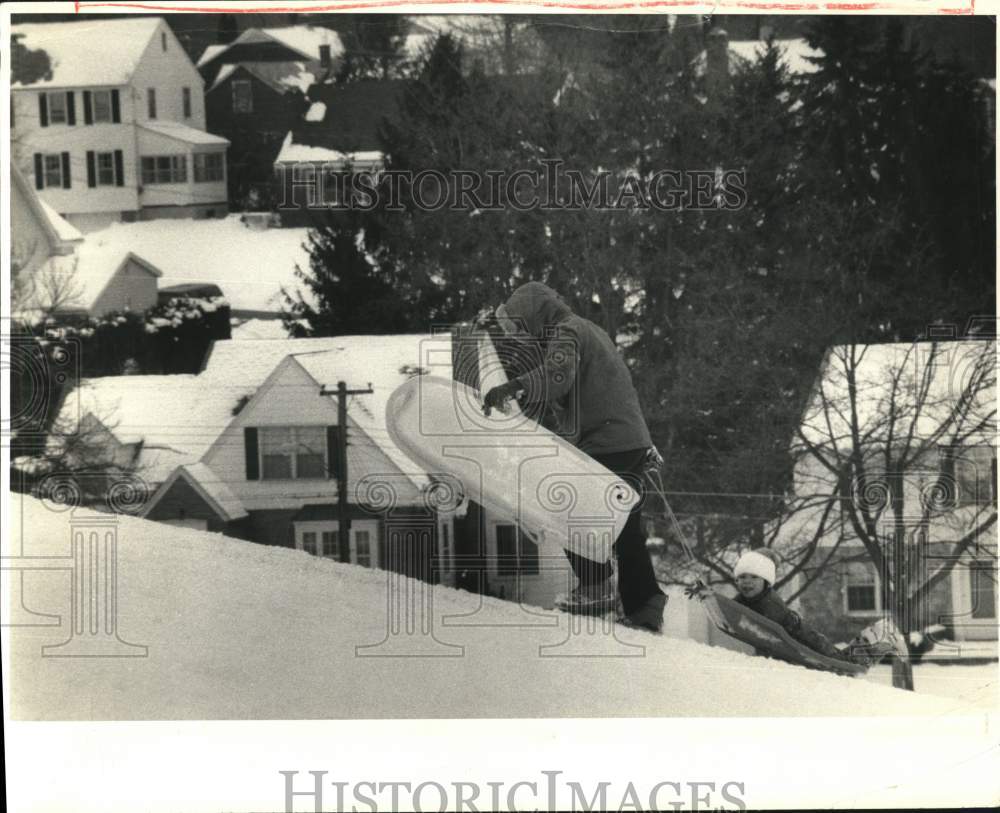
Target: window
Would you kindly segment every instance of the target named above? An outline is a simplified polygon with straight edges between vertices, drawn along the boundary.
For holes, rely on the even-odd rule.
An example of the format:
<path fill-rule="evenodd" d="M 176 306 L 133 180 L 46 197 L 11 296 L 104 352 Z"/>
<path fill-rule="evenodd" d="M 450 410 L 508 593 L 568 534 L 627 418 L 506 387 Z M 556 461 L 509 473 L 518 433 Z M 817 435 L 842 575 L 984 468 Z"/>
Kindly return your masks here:
<path fill-rule="evenodd" d="M 161 46 L 163 51 L 167 51 L 167 36 L 165 32 L 161 32 Z"/>
<path fill-rule="evenodd" d="M 193 158 L 194 168 L 194 178 L 195 182 L 203 182 L 220 181 L 224 180 L 223 153 L 196 153 Z"/>
<path fill-rule="evenodd" d="M 316 427 L 261 427 L 260 432 L 261 462 L 261 479 L 318 479 L 327 477 L 326 456 L 326 426 Z"/>
<path fill-rule="evenodd" d="M 182 100 L 183 114 L 184 118 L 190 118 L 192 114 L 191 99 L 191 91 L 189 87 L 184 87 L 182 90 Z"/>
<path fill-rule="evenodd" d="M 148 118 L 153 119 L 157 118 L 156 92 L 154 88 L 147 88 L 147 106 Z"/>
<path fill-rule="evenodd" d="M 48 154 L 43 156 L 44 168 L 44 187 L 63 187 L 61 155 L 56 154 Z"/>
<path fill-rule="evenodd" d="M 303 550 L 312 555 L 318 555 L 317 546 L 317 534 L 314 532 L 305 532 L 302 534 Z"/>
<path fill-rule="evenodd" d="M 370 532 L 358 530 L 355 535 L 355 543 L 356 551 L 354 559 L 356 564 L 367 567 L 372 567 L 371 555 Z"/>
<path fill-rule="evenodd" d="M 115 177 L 114 154 L 111 152 L 103 152 L 96 155 L 97 166 L 96 179 L 98 185 L 115 185 L 116 180 Z"/>
<path fill-rule="evenodd" d="M 47 93 L 48 119 L 50 124 L 61 123 L 67 123 L 67 96 L 65 92 Z"/>
<path fill-rule="evenodd" d="M 997 503 L 996 456 L 993 446 L 980 446 L 958 447 L 950 446 L 942 447 L 940 451 L 940 471 L 944 488 L 947 493 L 948 507 L 956 507 L 993 504 Z"/>
<path fill-rule="evenodd" d="M 975 560 L 970 567 L 972 614 L 973 620 L 996 619 L 996 591 L 997 571 L 995 562 L 987 560 Z"/>
<path fill-rule="evenodd" d="M 93 121 L 96 123 L 106 122 L 108 123 L 112 122 L 112 108 L 111 91 L 107 90 L 100 90 L 91 92 L 91 101 Z"/>
<path fill-rule="evenodd" d="M 187 179 L 186 156 L 175 155 L 173 156 L 145 156 L 141 158 L 142 178 L 142 184 L 155 184 L 184 183 Z"/>
<path fill-rule="evenodd" d="M 869 614 L 879 612 L 881 608 L 880 594 L 877 575 L 872 565 L 860 562 L 848 563 L 845 575 L 845 593 L 846 613 L 851 614 Z"/>
<path fill-rule="evenodd" d="M 322 551 L 321 555 L 328 558 L 340 559 L 339 544 L 339 531 L 324 531 L 321 533 Z"/>
<path fill-rule="evenodd" d="M 240 113 L 248 113 L 253 112 L 252 95 L 252 86 L 250 80 L 235 80 L 231 83 L 232 91 L 232 98 L 233 112 Z"/>

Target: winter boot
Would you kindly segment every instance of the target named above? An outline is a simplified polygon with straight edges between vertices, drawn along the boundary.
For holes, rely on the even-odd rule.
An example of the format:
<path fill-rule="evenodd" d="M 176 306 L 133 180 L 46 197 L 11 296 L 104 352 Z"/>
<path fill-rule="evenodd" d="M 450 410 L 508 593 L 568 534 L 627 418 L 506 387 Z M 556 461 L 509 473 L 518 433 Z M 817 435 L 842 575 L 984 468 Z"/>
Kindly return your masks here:
<path fill-rule="evenodd" d="M 604 580 L 589 585 L 580 584 L 568 594 L 559 594 L 555 600 L 555 607 L 563 611 L 578 614 L 599 615 L 616 611 L 617 600 L 616 585 L 614 575 Z"/>
<path fill-rule="evenodd" d="M 637 610 L 630 615 L 619 617 L 618 622 L 624 626 L 653 632 L 658 634 L 662 632 L 664 610 L 667 603 L 668 597 L 660 592 L 658 592 L 652 596 Z"/>

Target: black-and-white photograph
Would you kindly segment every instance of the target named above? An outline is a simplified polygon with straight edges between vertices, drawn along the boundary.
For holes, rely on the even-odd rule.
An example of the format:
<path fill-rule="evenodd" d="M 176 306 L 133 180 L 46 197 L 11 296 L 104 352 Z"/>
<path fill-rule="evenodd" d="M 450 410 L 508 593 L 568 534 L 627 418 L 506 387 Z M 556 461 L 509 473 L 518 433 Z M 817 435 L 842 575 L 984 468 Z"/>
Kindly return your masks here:
<path fill-rule="evenodd" d="M 997 605 L 996 17 L 981 8 L 919 14 L 761 8 L 745 14 L 622 5 L 613 13 L 484 3 L 478 14 L 399 5 L 275 9 L 20 3 L 4 12 L 9 83 L 3 309 L 5 718 L 10 722 L 315 721 L 471 721 L 483 742 L 496 721 L 651 719 L 712 719 L 907 721 L 927 736 L 951 717 L 995 725 L 1000 707 Z M 639 774 L 626 788 L 575 775 L 561 784 L 557 757 L 506 786 L 439 779 L 420 796 L 376 773 L 320 784 L 328 764 L 268 764 L 272 809 L 746 809 L 776 802 L 753 794 L 753 776 Z M 20 810 L 56 810 L 60 796 L 36 788 Z M 816 807 L 871 804 L 861 789 Z"/>

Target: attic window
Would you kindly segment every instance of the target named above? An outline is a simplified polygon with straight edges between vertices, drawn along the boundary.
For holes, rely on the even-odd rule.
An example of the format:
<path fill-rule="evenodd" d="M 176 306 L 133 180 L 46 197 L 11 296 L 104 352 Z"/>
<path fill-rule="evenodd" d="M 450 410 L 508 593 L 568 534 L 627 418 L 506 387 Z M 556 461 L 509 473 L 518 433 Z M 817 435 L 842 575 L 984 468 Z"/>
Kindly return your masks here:
<path fill-rule="evenodd" d="M 232 108 L 234 113 L 249 113 L 253 112 L 252 86 L 250 80 L 235 80 L 231 83 L 232 93 Z"/>
<path fill-rule="evenodd" d="M 161 32 L 161 42 L 162 50 L 165 51 L 167 50 L 167 37 L 165 32 Z"/>

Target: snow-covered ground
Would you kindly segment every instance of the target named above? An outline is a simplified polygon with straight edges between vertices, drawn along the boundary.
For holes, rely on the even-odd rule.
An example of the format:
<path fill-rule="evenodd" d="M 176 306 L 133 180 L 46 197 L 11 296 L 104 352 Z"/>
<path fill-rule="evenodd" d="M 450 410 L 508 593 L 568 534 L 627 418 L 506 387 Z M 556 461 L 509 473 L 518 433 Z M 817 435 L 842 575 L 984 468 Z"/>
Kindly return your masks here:
<path fill-rule="evenodd" d="M 868 681 L 838 677 L 683 640 L 620 629 L 588 637 L 568 635 L 569 618 L 457 591 L 399 579 L 400 599 L 433 598 L 426 634 L 388 636 L 388 573 L 316 558 L 290 549 L 268 547 L 128 517 L 118 517 L 118 633 L 125 641 L 149 647 L 146 658 L 42 658 L 40 648 L 69 638 L 70 571 L 25 571 L 23 601 L 34 612 L 60 615 L 62 627 L 16 627 L 11 634 L 11 714 L 14 719 L 255 719 L 753 716 L 942 715 L 980 712 L 985 706 L 980 684 L 939 686 L 943 695 L 906 693 Z M 72 528 L 102 516 L 85 510 L 56 513 L 50 504 L 16 496 L 12 501 L 13 542 L 28 556 L 68 556 Z"/>
<path fill-rule="evenodd" d="M 969 704 L 984 711 L 996 711 L 1000 705 L 1000 667 L 997 662 L 966 664 L 938 664 L 930 662 L 914 665 L 914 688 L 917 693 L 948 697 L 965 704 Z M 887 665 L 880 665 L 870 670 L 865 681 L 880 685 L 891 686 L 891 668 Z"/>
<path fill-rule="evenodd" d="M 127 253 L 132 252 L 158 269 L 164 275 L 158 279 L 158 288 L 190 283 L 216 283 L 235 312 L 262 312 L 279 314 L 283 306 L 282 287 L 291 292 L 301 289 L 300 281 L 295 274 L 296 265 L 308 270 L 307 228 L 279 228 L 256 230 L 244 225 L 239 214 L 231 214 L 224 218 L 200 220 L 186 219 L 162 219 L 132 223 L 118 223 L 87 235 L 77 254 L 76 272 L 81 280 L 94 276 L 107 279 L 107 268 L 116 268 Z"/>

